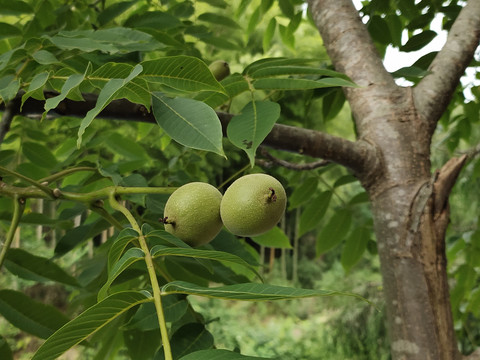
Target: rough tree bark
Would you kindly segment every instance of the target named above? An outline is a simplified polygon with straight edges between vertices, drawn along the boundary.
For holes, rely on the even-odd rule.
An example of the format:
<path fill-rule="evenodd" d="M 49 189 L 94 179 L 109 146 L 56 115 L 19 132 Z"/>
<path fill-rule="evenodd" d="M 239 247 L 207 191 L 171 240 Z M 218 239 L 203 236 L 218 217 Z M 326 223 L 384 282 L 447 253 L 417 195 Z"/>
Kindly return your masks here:
<path fill-rule="evenodd" d="M 310 9 L 335 69 L 348 75 L 363 88 L 344 90 L 352 109 L 360 140 L 376 148 L 377 162 L 369 164 L 374 170 L 359 172 L 358 176 L 369 194 L 372 206 L 384 286 L 387 317 L 393 360 L 452 360 L 460 358 L 454 332 L 447 279 L 445 249 L 445 233 L 449 218 L 448 196 L 467 157 L 453 158 L 439 170 L 431 173 L 430 144 L 437 122 L 447 106 L 461 75 L 472 58 L 480 38 L 480 0 L 470 0 L 458 17 L 449 34 L 448 41 L 430 67 L 431 74 L 425 77 L 415 89 L 398 87 L 384 67 L 367 30 L 350 0 L 309 0 Z"/>

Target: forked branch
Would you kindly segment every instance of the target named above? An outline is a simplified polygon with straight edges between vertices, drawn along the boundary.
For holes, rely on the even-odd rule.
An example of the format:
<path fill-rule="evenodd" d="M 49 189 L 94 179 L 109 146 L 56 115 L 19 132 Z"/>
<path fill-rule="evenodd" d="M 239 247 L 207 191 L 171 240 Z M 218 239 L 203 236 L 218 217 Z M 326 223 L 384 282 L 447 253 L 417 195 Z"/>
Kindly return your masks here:
<path fill-rule="evenodd" d="M 414 89 L 414 97 L 417 110 L 430 124 L 433 128 L 441 116 L 448 105 L 456 87 L 467 66 L 472 60 L 476 49 L 478 48 L 480 40 L 480 0 L 469 0 L 459 14 L 451 28 L 446 43 L 435 58 L 429 68 L 430 74 L 424 77 Z"/>

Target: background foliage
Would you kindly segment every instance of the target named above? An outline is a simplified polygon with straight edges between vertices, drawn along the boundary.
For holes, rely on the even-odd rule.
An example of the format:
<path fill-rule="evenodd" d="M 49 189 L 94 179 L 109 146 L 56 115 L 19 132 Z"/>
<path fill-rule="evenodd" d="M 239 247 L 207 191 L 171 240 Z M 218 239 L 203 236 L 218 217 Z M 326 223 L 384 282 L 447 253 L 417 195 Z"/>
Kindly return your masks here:
<path fill-rule="evenodd" d="M 77 319 L 73 329 L 84 332 L 75 340 L 87 340 L 73 350 L 95 359 L 132 358 L 164 359 L 156 313 L 151 297 L 152 287 L 143 260 L 145 253 L 135 244 L 140 234 L 119 228 L 130 226 L 112 202 L 97 203 L 92 195 L 114 186 L 150 189 L 140 193 L 123 193 L 120 199 L 141 226 L 156 264 L 174 359 L 190 359 L 188 353 L 217 347 L 232 350 L 227 353 L 196 353 L 196 360 L 219 354 L 224 359 L 242 359 L 241 354 L 279 358 L 313 359 L 319 351 L 334 358 L 388 359 L 388 348 L 382 316 L 373 307 L 348 297 L 298 299 L 283 303 L 242 303 L 193 297 L 199 286 L 212 297 L 237 298 L 207 287 L 211 283 L 235 286 L 258 281 L 255 270 L 262 274 L 273 291 L 275 283 L 286 287 L 280 298 L 291 298 L 295 287 L 305 289 L 303 296 L 326 295 L 316 288 L 358 293 L 381 307 L 381 289 L 371 217 L 366 194 L 353 176 L 334 163 L 301 172 L 280 166 L 279 159 L 300 165 L 316 161 L 305 156 L 258 148 L 276 122 L 323 131 L 355 140 L 351 116 L 340 86 L 356 86 L 333 70 L 304 4 L 297 0 L 191 1 L 0 1 L 0 94 L 6 122 L 9 107 L 18 102 L 27 110 L 33 100 L 45 101 L 44 113 L 16 115 L 0 147 L 1 182 L 24 190 L 33 184 L 41 195 L 28 200 L 20 224 L 3 264 L 0 295 L 0 358 L 11 359 L 13 353 L 35 352 L 40 344 L 71 319 Z M 247 172 L 270 172 L 284 184 L 289 200 L 286 217 L 276 232 L 256 239 L 238 239 L 224 231 L 210 244 L 200 249 L 191 249 L 162 231 L 158 218 L 162 216 L 164 203 L 174 188 L 190 181 L 206 181 L 224 190 L 233 179 Z M 467 354 L 480 345 L 479 321 L 480 297 L 478 259 L 480 248 L 477 210 L 480 165 L 474 158 L 461 175 L 451 202 L 453 218 L 449 231 L 448 252 L 454 314 L 462 351 Z M 381 54 L 391 45 L 407 52 L 424 48 L 435 35 L 430 25 L 437 12 L 443 15 L 443 28 L 448 30 L 460 7 L 456 1 L 367 1 L 360 11 Z M 478 145 L 479 88 L 470 84 L 459 88 L 433 142 L 435 168 L 452 155 Z M 155 123 L 106 119 L 98 116 L 114 99 L 127 99 L 154 115 Z M 81 103 L 88 93 L 98 95 L 97 103 L 84 117 L 62 116 L 61 101 L 67 99 Z M 414 83 L 425 74 L 434 54 L 427 54 L 412 65 L 393 73 Z M 3 195 L 0 199 L 0 235 L 6 239 L 11 228 L 15 198 Z M 54 358 L 75 343 L 65 344 L 66 334 L 53 335 L 35 358 Z M 232 75 L 218 82 L 207 66 L 218 58 L 229 62 Z M 225 139 L 215 110 L 239 115 L 230 120 Z M 82 319 L 91 314 L 103 317 L 90 329 Z M 275 328 L 286 332 L 270 338 L 272 319 L 284 319 Z M 71 196 L 58 199 L 47 196 L 54 187 Z M 267 296 L 250 289 L 251 300 L 265 300 Z M 50 190 L 41 192 L 44 181 Z M 72 168 L 84 171 L 61 172 Z M 464 89 L 470 87 L 467 100 Z"/>

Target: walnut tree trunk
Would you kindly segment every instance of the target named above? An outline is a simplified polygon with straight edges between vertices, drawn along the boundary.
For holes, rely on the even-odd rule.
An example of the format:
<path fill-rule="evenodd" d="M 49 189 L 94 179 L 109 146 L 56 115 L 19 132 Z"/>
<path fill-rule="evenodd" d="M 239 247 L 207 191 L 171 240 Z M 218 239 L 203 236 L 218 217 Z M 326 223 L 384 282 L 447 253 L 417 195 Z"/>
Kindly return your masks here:
<path fill-rule="evenodd" d="M 471 60 L 480 40 L 480 0 L 470 0 L 451 28 L 447 42 L 430 66 L 431 73 L 422 79 L 415 88 L 404 88 L 396 85 L 393 78 L 385 69 L 366 28 L 350 0 L 309 0 L 309 7 L 335 69 L 346 74 L 362 88 L 345 88 L 345 94 L 352 110 L 358 135 L 356 146 L 362 145 L 370 155 L 366 163 L 350 166 L 356 173 L 369 195 L 372 207 L 383 280 L 388 328 L 393 360 L 455 360 L 461 358 L 455 337 L 447 278 L 445 247 L 445 233 L 449 219 L 448 196 L 467 157 L 453 158 L 437 171 L 432 171 L 430 160 L 430 143 L 438 120 L 448 105 L 460 77 Z"/>

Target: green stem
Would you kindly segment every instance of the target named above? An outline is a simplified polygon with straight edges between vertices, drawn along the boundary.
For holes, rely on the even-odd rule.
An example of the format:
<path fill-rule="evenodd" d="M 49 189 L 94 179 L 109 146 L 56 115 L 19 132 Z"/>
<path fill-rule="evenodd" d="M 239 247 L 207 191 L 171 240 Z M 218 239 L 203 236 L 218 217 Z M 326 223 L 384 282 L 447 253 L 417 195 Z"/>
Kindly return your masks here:
<path fill-rule="evenodd" d="M 109 195 L 109 202 L 113 209 L 121 212 L 128 220 L 134 230 L 138 232 L 140 245 L 145 255 L 145 260 L 153 291 L 153 296 L 160 328 L 163 346 L 164 350 L 165 360 L 173 360 L 164 313 L 161 301 L 161 292 L 156 273 L 153 260 L 144 236 L 139 225 L 129 210 L 118 202 L 115 197 L 117 194 L 115 190 L 112 190 Z"/>
<path fill-rule="evenodd" d="M 0 173 L 5 173 L 25 181 L 36 187 L 45 193 L 46 193 L 49 198 L 54 199 L 53 190 L 47 186 L 37 181 L 14 171 L 8 169 L 4 167 L 0 166 Z"/>
<path fill-rule="evenodd" d="M 6 257 L 7 252 L 10 247 L 15 235 L 15 233 L 19 223 L 25 207 L 25 200 L 16 196 L 14 198 L 14 207 L 12 220 L 8 231 L 6 237 L 6 239 L 3 245 L 2 249 L 0 253 L 0 271 L 4 261 Z"/>
<path fill-rule="evenodd" d="M 112 191 L 117 195 L 136 194 L 170 194 L 177 188 L 169 187 L 130 187 L 114 186 L 110 186 L 99 190 L 87 193 L 77 193 L 65 192 L 59 191 L 57 197 L 68 200 L 84 202 L 90 203 L 96 200 L 109 198 Z"/>
<path fill-rule="evenodd" d="M 60 179 L 73 173 L 83 171 L 90 171 L 94 172 L 98 170 L 97 169 L 93 167 L 75 167 L 73 168 L 69 168 L 44 178 L 40 179 L 39 182 L 41 183 L 45 182 L 50 183 L 53 181 Z"/>

